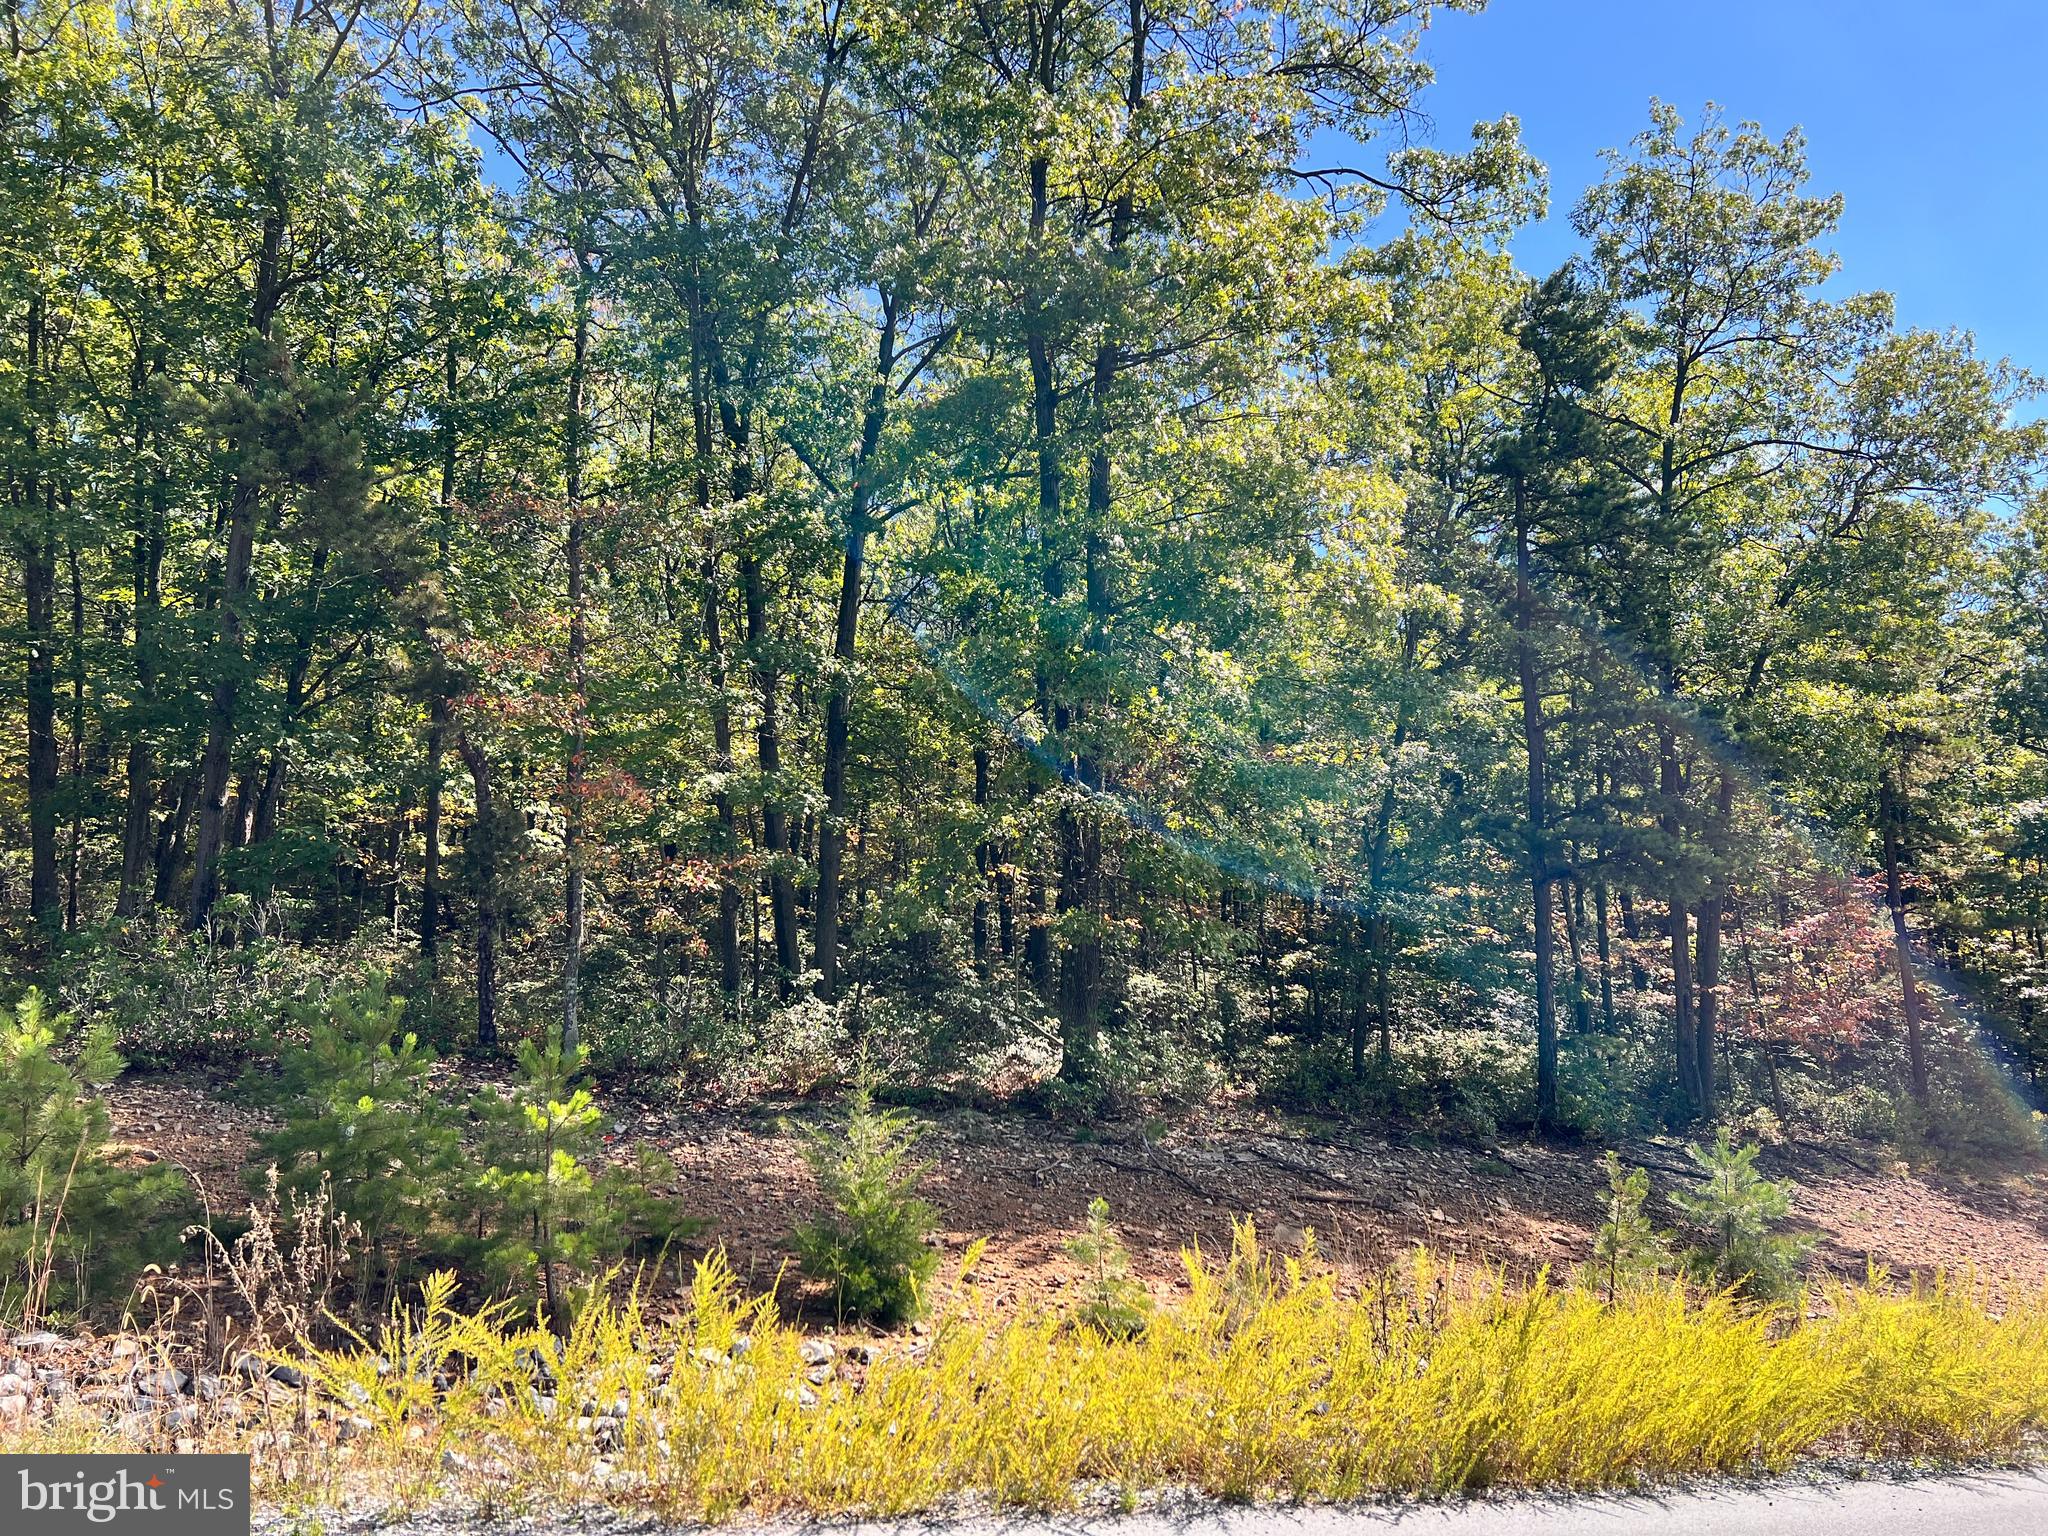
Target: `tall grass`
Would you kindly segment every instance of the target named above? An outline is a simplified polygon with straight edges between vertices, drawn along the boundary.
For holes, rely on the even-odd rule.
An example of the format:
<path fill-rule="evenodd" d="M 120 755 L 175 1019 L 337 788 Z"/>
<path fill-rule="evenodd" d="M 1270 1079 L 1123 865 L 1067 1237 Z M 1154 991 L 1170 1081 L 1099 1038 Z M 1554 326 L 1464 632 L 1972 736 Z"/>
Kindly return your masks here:
<path fill-rule="evenodd" d="M 556 1507 L 590 1498 L 670 1516 L 726 1517 L 739 1510 L 904 1513 L 964 1495 L 1027 1509 L 1065 1506 L 1087 1491 L 1188 1485 L 1219 1496 L 1342 1499 L 1383 1492 L 1436 1495 L 1500 1486 L 1588 1489 L 1704 1473 L 1776 1470 L 1816 1453 L 1964 1460 L 2018 1456 L 2048 1423 L 2048 1296 L 1995 1313 L 1965 1286 L 1898 1294 L 1875 1283 L 1816 1294 L 1812 1317 L 1659 1284 L 1604 1301 L 1592 1291 L 1544 1284 L 1514 1291 L 1493 1274 L 1446 1275 L 1420 1254 L 1410 1269 L 1346 1298 L 1314 1263 L 1271 1261 L 1246 1227 L 1225 1263 L 1188 1258 L 1189 1292 L 1133 1338 L 1115 1339 L 1047 1313 L 999 1317 L 967 1297 L 941 1314 L 927 1337 L 898 1342 L 854 1380 L 807 1381 L 801 1332 L 780 1321 L 769 1298 L 745 1296 L 720 1257 L 703 1261 L 682 1318 L 657 1323 L 637 1299 L 592 1299 L 567 1336 L 451 1308 L 444 1285 L 358 1347 L 312 1355 L 313 1380 L 359 1420 L 342 1451 L 270 1460 L 262 1480 L 275 1500 L 329 1502 L 370 1489 L 408 1503 L 457 1494 L 497 1507 Z"/>

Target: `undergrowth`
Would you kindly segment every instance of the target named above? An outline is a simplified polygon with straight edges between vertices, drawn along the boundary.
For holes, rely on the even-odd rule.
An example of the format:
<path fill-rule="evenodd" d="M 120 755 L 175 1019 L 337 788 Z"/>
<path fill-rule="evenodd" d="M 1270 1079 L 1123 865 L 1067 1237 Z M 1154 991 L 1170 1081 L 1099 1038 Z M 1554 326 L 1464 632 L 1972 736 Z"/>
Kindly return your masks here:
<path fill-rule="evenodd" d="M 1814 1293 L 1811 1310 L 1753 1305 L 1672 1282 L 1623 1290 L 1609 1303 L 1594 1290 L 1439 1271 L 1426 1255 L 1347 1298 L 1312 1260 L 1272 1261 L 1246 1226 L 1227 1261 L 1187 1258 L 1188 1291 L 1131 1336 L 1072 1326 L 1054 1310 L 1018 1316 L 980 1303 L 964 1278 L 925 1336 L 888 1342 L 858 1380 L 824 1370 L 769 1297 L 745 1295 L 720 1255 L 702 1262 L 680 1317 L 658 1320 L 639 1299 L 593 1297 L 564 1337 L 499 1308 L 465 1313 L 447 1276 L 354 1344 L 301 1359 L 322 1394 L 352 1415 L 349 1442 L 315 1454 L 322 1426 L 287 1452 L 258 1449 L 258 1482 L 268 1500 L 300 1509 L 371 1497 L 389 1506 L 460 1497 L 499 1513 L 592 1501 L 677 1519 L 779 1511 L 903 1513 L 973 1495 L 1006 1507 L 1068 1506 L 1091 1487 L 1117 1493 L 1175 1484 L 1219 1496 L 1342 1499 L 1378 1493 L 1437 1495 L 1496 1487 L 1605 1488 L 1689 1475 L 1777 1470 L 1816 1452 L 1961 1460 L 2020 1455 L 2048 1423 L 2048 1295 L 1994 1312 L 1966 1286 L 1939 1284 L 1901 1295 L 1881 1282 Z"/>

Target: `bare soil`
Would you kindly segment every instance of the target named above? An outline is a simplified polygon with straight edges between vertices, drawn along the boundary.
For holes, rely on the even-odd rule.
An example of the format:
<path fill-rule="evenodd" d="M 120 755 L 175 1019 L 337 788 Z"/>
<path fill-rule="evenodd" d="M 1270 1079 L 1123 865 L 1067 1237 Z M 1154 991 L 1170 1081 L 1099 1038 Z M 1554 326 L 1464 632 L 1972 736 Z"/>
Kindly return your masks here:
<path fill-rule="evenodd" d="M 1012 1306 L 1055 1296 L 1074 1274 L 1062 1249 L 1097 1194 L 1107 1199 L 1141 1277 L 1162 1296 L 1184 1282 L 1182 1250 L 1228 1251 L 1233 1219 L 1252 1218 L 1267 1241 L 1291 1250 L 1309 1229 L 1347 1287 L 1422 1245 L 1459 1262 L 1500 1266 L 1517 1279 L 1587 1259 L 1605 1188 L 1599 1148 L 1514 1141 L 1490 1147 L 1304 1128 L 1271 1114 L 1237 1106 L 1188 1114 L 1169 1124 L 1062 1126 L 1029 1114 L 950 1109 L 923 1115 L 927 1195 L 941 1212 L 943 1251 L 956 1259 L 977 1237 L 989 1240 L 976 1280 L 987 1301 Z M 1943 1270 L 1969 1273 L 1998 1296 L 2048 1287 L 2048 1172 L 1967 1175 L 1916 1170 L 1823 1151 L 1770 1148 L 1760 1161 L 1769 1174 L 1796 1181 L 1795 1224 L 1816 1235 L 1816 1263 L 1852 1279 L 1875 1263 L 1901 1282 Z M 722 1244 L 739 1274 L 761 1288 L 774 1283 L 793 1305 L 819 1301 L 796 1277 L 786 1237 L 816 1203 L 794 1126 L 831 1115 L 833 1106 L 802 1102 L 747 1108 L 651 1107 L 614 1101 L 611 1147 L 624 1159 L 639 1141 L 659 1147 L 676 1169 L 670 1193 L 706 1225 L 685 1258 Z M 195 1177 L 214 1212 L 233 1213 L 244 1203 L 243 1169 L 266 1122 L 257 1111 L 221 1099 L 195 1080 L 130 1076 L 110 1092 L 116 1135 L 141 1156 L 171 1159 Z M 1676 1139 L 1624 1145 L 1622 1158 L 1648 1167 L 1659 1190 L 1684 1183 L 1688 1164 Z M 466 1096 L 475 1082 L 450 1080 L 450 1096 Z"/>

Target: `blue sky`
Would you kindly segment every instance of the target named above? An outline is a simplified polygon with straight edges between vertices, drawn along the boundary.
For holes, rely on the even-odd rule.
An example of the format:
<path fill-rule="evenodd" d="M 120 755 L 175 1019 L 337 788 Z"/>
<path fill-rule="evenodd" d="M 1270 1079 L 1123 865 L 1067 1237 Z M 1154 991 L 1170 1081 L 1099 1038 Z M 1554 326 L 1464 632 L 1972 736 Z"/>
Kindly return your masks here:
<path fill-rule="evenodd" d="M 1981 350 L 2048 375 L 2048 0 L 1495 0 L 1483 14 L 1440 16 L 1423 45 L 1439 76 L 1424 100 L 1443 148 L 1462 146 L 1471 123 L 1513 111 L 1522 121 L 1525 143 L 1551 169 L 1551 217 L 1516 240 L 1524 270 L 1547 272 L 1577 246 L 1568 215 L 1581 190 L 1601 175 L 1600 148 L 1621 145 L 1645 125 L 1651 96 L 1672 102 L 1691 122 L 1708 99 L 1776 134 L 1796 124 L 1806 131 L 1814 191 L 1843 193 L 1847 205 L 1837 243 L 1849 289 L 1893 292 L 1904 325 L 1971 329 Z"/>

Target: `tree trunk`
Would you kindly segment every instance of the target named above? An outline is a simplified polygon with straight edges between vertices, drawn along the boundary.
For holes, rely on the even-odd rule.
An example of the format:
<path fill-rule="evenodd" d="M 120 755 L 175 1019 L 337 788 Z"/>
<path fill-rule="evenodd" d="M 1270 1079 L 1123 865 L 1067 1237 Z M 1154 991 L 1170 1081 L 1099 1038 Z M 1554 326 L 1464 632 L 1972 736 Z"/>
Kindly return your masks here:
<path fill-rule="evenodd" d="M 64 929 L 74 933 L 79 925 L 79 881 L 84 808 L 85 674 L 83 588 L 76 543 L 66 543 L 70 604 L 70 689 L 68 770 L 70 813 L 64 880 Z M 71 509 L 66 495 L 67 521 Z"/>
<path fill-rule="evenodd" d="M 430 706 L 423 827 L 422 887 L 419 926 L 419 948 L 431 971 L 437 957 L 442 913 L 441 872 L 444 790 L 443 760 L 449 720 L 448 703 L 437 678 Z"/>
<path fill-rule="evenodd" d="M 247 840 L 251 846 L 263 844 L 274 835 L 280 815 L 283 790 L 288 772 L 294 730 L 306 705 L 306 686 L 318 632 L 323 579 L 329 555 L 325 542 L 316 544 L 311 556 L 308 598 L 293 635 L 292 651 L 287 664 L 286 683 L 278 739 L 256 796 Z"/>
<path fill-rule="evenodd" d="M 1612 968 L 1610 916 L 1607 884 L 1603 875 L 1595 883 L 1595 911 L 1597 955 L 1599 971 L 1603 1033 L 1611 1036 L 1616 1030 Z"/>
<path fill-rule="evenodd" d="M 55 508 L 42 465 L 41 377 L 45 362 L 45 303 L 40 291 L 32 291 L 27 304 L 23 383 L 28 455 L 15 495 L 30 524 L 21 538 L 26 632 L 25 699 L 27 808 L 31 843 L 30 919 L 40 936 L 48 938 L 59 922 L 55 802 L 58 773 L 55 708 L 55 547 L 45 510 Z"/>
<path fill-rule="evenodd" d="M 740 563 L 747 641 L 761 707 L 756 727 L 757 758 L 763 783 L 762 828 L 768 863 L 768 893 L 776 968 L 775 987 L 778 998 L 787 1000 L 800 965 L 795 894 L 787 813 L 781 797 L 780 676 L 770 649 L 772 644 L 762 572 L 758 557 L 750 553 Z"/>
<path fill-rule="evenodd" d="M 1695 1057 L 1699 1083 L 1698 1099 L 1702 1115 L 1710 1118 L 1716 1113 L 1718 1098 L 1717 1073 L 1722 935 L 1728 881 L 1729 835 L 1733 812 L 1734 780 L 1732 772 L 1724 766 L 1719 774 L 1710 840 L 1715 861 L 1708 893 L 1700 902 L 1696 918 L 1696 980 L 1698 999 L 1695 1026 Z"/>
<path fill-rule="evenodd" d="M 971 928 L 973 958 L 978 972 L 986 977 L 989 967 L 989 895 L 991 871 L 994 860 L 993 846 L 985 831 L 990 797 L 990 753 L 986 746 L 976 745 L 972 753 L 974 779 L 973 802 L 984 824 L 983 831 L 976 844 L 977 881 Z"/>
<path fill-rule="evenodd" d="M 1685 896 L 1683 880 L 1674 867 L 1666 903 L 1666 931 L 1673 973 L 1673 988 L 1675 1064 L 1679 1091 L 1694 1114 L 1702 1107 L 1702 1097 L 1693 1009 L 1694 1000 L 1690 937 L 1690 907 Z M 1667 842 L 1668 854 L 1675 862 L 1681 845 L 1680 796 L 1683 788 L 1674 727 L 1664 724 L 1659 727 L 1660 793 L 1664 802 L 1659 820 Z"/>
<path fill-rule="evenodd" d="M 134 723 L 126 763 L 126 803 L 122 840 L 122 867 L 116 906 L 116 916 L 132 917 L 142 909 L 145 877 L 151 854 L 151 812 L 155 797 L 155 762 L 148 736 L 157 687 L 162 564 L 165 552 L 166 480 L 162 473 L 149 474 L 149 514 L 133 541 L 134 663 L 138 700 L 145 716 Z"/>
<path fill-rule="evenodd" d="M 730 868 L 738 853 L 737 816 L 728 784 L 733 770 L 731 715 L 715 556 L 707 556 L 704 565 L 704 637 L 711 668 L 714 766 L 722 787 L 712 796 L 719 825 L 719 877 L 717 927 L 721 990 L 729 1003 L 738 997 L 742 987 L 742 960 L 739 924 L 740 896 Z"/>
<path fill-rule="evenodd" d="M 54 541 L 44 534 L 31 535 L 23 549 L 25 613 L 28 634 L 26 672 L 27 793 L 31 860 L 29 912 L 33 926 L 46 936 L 56 931 L 61 920 L 57 846 L 57 794 L 59 759 L 56 726 L 55 662 L 56 637 L 54 625 L 56 570 Z"/>
<path fill-rule="evenodd" d="M 1901 864 L 1901 836 L 1904 813 L 1903 797 L 1892 771 L 1888 768 L 1879 782 L 1886 900 L 1891 917 L 1895 965 L 1898 973 L 1908 1053 L 1909 1089 L 1917 1104 L 1926 1104 L 1929 1086 L 1923 1036 L 1923 1009 L 1911 951 L 1911 937 L 1906 921 Z"/>
<path fill-rule="evenodd" d="M 1571 1011 L 1573 1032 L 1581 1037 L 1592 1032 L 1591 991 L 1588 981 L 1583 938 L 1585 919 L 1584 886 L 1574 874 L 1569 881 L 1569 896 L 1563 907 L 1572 977 Z M 1575 859 L 1578 850 L 1572 849 L 1567 857 Z"/>
<path fill-rule="evenodd" d="M 891 399 L 890 384 L 897 362 L 897 300 L 892 291 L 882 293 L 882 327 L 877 347 L 876 370 L 864 411 L 860 444 L 850 496 L 834 635 L 833 668 L 827 697 L 821 786 L 825 803 L 819 829 L 816 896 L 814 906 L 814 962 L 819 973 L 818 995 L 828 1001 L 836 996 L 839 982 L 840 908 L 846 810 L 846 771 L 850 747 L 850 706 L 860 609 L 865 580 L 865 555 L 873 493 L 872 468 Z"/>
<path fill-rule="evenodd" d="M 1542 683 L 1533 634 L 1534 600 L 1530 577 L 1532 561 L 1525 480 L 1514 477 L 1516 601 L 1513 621 L 1526 757 L 1526 865 L 1533 898 L 1536 1029 L 1536 1122 L 1541 1131 L 1556 1127 L 1558 1108 L 1558 1051 L 1555 1004 L 1555 883 L 1547 814 L 1547 736 L 1542 704 Z"/>
<path fill-rule="evenodd" d="M 186 838 L 196 801 L 199 785 L 197 772 L 189 772 L 180 779 L 176 801 L 159 823 L 153 857 L 154 872 L 151 903 L 160 907 L 169 903 L 178 871 L 184 860 Z"/>
<path fill-rule="evenodd" d="M 566 550 L 569 633 L 568 657 L 571 721 L 564 785 L 565 817 L 563 838 L 565 943 L 562 984 L 561 1052 L 572 1057 L 580 1042 L 580 978 L 585 938 L 584 816 L 588 710 L 587 685 L 587 617 L 585 603 L 585 548 L 586 524 L 582 484 L 585 429 L 584 397 L 589 348 L 590 307 L 588 254 L 579 244 L 573 253 L 577 271 L 572 359 L 565 410 L 565 489 L 569 519 Z"/>
<path fill-rule="evenodd" d="M 464 731 L 456 731 L 455 745 L 471 776 L 476 810 L 468 836 L 473 844 L 469 852 L 475 909 L 477 1039 L 480 1046 L 491 1047 L 497 1043 L 497 948 L 501 921 L 497 839 L 498 830 L 492 770 L 486 755 Z"/>
<path fill-rule="evenodd" d="M 227 546 L 223 557 L 218 622 L 206 746 L 201 765 L 199 820 L 187 917 L 190 928 L 203 927 L 218 893 L 217 861 L 223 846 L 245 645 L 244 605 L 249 591 L 257 507 L 262 483 L 255 442 L 245 440 L 236 444 L 238 460 L 226 518 Z M 273 186 L 270 209 L 263 222 L 255 282 L 250 348 L 259 352 L 269 347 L 279 295 L 280 267 L 286 220 L 281 192 Z M 253 383 L 256 370 L 269 366 L 269 358 L 258 356 L 243 368 L 245 385 Z"/>

